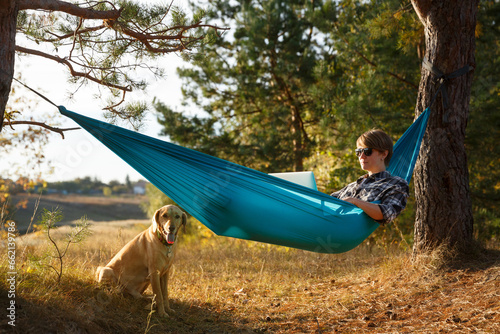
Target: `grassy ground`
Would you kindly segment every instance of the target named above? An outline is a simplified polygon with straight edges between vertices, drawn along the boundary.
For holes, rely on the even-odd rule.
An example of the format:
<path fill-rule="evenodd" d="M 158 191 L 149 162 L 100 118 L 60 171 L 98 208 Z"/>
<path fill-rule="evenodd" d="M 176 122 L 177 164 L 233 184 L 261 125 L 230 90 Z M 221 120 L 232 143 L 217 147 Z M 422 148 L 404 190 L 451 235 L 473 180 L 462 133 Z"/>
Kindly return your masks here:
<path fill-rule="evenodd" d="M 500 333 L 500 250 L 479 251 L 469 260 L 460 262 L 445 270 L 440 269 L 440 254 L 412 263 L 408 252 L 400 250 L 378 250 L 361 247 L 345 254 L 325 255 L 257 243 L 212 236 L 206 231 L 198 231 L 195 237 L 184 237 L 180 242 L 170 286 L 171 305 L 176 313 L 168 318 L 160 318 L 148 310 L 149 302 L 124 296 L 113 288 L 100 287 L 94 281 L 95 268 L 106 263 L 126 242 L 149 225 L 149 220 L 98 223 L 93 226 L 94 234 L 84 243 L 71 245 L 65 259 L 61 282 L 57 285 L 54 271 L 46 267 L 51 258 L 42 258 L 52 250 L 43 233 L 16 238 L 16 327 L 9 326 L 6 317 L 2 316 L 0 332 L 31 333 L 320 333 Z M 1 309 L 5 311 L 9 304 L 7 280 L 2 278 L 0 285 Z M 0 273 L 8 272 L 8 261 L 2 255 Z M 58 230 L 60 239 L 70 227 L 66 226 Z M 1 251 L 7 253 L 5 243 Z"/>

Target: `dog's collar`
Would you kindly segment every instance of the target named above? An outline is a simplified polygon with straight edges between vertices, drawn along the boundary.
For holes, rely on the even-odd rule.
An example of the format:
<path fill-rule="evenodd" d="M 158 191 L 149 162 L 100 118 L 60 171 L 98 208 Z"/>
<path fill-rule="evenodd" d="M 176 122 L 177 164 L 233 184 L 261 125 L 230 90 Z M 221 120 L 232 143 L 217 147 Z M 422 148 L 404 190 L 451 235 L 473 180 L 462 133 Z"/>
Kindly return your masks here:
<path fill-rule="evenodd" d="M 157 228 L 156 231 L 156 235 L 161 243 L 168 247 L 169 247 L 173 246 L 169 244 L 168 243 L 163 236 L 159 228 Z"/>
<path fill-rule="evenodd" d="M 166 247 L 167 251 L 166 250 L 167 257 L 171 257 L 173 252 L 173 244 L 168 244 L 161 232 L 160 229 L 157 228 L 155 233 L 159 241 Z"/>

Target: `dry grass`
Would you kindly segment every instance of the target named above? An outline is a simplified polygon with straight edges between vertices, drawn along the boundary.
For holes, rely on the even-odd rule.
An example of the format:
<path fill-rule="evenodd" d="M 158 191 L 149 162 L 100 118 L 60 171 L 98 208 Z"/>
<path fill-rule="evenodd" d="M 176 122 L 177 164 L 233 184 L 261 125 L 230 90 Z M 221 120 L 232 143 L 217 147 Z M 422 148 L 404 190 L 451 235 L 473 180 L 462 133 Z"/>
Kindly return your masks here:
<path fill-rule="evenodd" d="M 473 260 L 451 269 L 442 270 L 440 261 L 442 254 L 437 253 L 413 265 L 409 254 L 398 250 L 371 250 L 361 247 L 346 254 L 326 255 L 220 237 L 203 237 L 207 232 L 197 233 L 198 237 L 185 237 L 181 242 L 170 282 L 170 294 L 175 314 L 166 319 L 158 318 L 148 310 L 149 303 L 121 295 L 113 288 L 101 287 L 94 283 L 93 273 L 96 267 L 105 263 L 129 240 L 150 223 L 146 220 L 95 224 L 93 236 L 83 244 L 73 245 L 65 259 L 65 271 L 60 285 L 55 285 L 55 274 L 42 266 L 37 266 L 34 259 L 51 249 L 41 236 L 33 235 L 17 239 L 18 270 L 16 303 L 22 306 L 17 311 L 17 325 L 13 332 L 24 333 L 230 333 L 260 332 L 281 333 L 354 333 L 359 332 L 382 333 L 496 333 L 500 332 L 500 266 L 499 251 L 479 252 Z M 12 330 L 3 319 L 0 330 Z M 6 304 L 6 291 L 0 291 L 2 303 Z M 0 287 L 5 290 L 5 279 Z M 2 263 L 3 272 L 7 263 Z"/>

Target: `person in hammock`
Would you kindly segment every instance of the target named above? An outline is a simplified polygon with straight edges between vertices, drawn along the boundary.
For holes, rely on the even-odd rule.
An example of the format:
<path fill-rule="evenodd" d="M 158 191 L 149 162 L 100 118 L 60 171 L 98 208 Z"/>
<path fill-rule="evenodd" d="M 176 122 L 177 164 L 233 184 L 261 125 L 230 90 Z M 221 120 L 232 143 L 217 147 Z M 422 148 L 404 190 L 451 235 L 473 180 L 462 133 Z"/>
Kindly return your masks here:
<path fill-rule="evenodd" d="M 375 129 L 364 133 L 358 138 L 356 143 L 357 147 L 355 151 L 362 169 L 369 172 L 340 190 L 330 195 L 353 204 L 360 208 L 369 216 L 382 225 L 393 221 L 405 207 L 409 193 L 409 187 L 407 182 L 403 179 L 399 177 L 391 175 L 386 169 L 389 164 L 393 151 L 393 143 L 391 138 L 381 130 Z"/>

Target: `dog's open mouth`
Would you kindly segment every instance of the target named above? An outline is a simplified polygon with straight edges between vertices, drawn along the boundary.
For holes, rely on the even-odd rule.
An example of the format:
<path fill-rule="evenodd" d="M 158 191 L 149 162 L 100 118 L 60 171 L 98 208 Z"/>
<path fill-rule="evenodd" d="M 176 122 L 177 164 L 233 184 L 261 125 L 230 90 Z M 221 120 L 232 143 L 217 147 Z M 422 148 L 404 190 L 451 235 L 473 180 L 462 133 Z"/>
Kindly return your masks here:
<path fill-rule="evenodd" d="M 168 244 L 174 244 L 175 240 L 175 234 L 173 233 L 167 233 L 166 240 Z"/>

